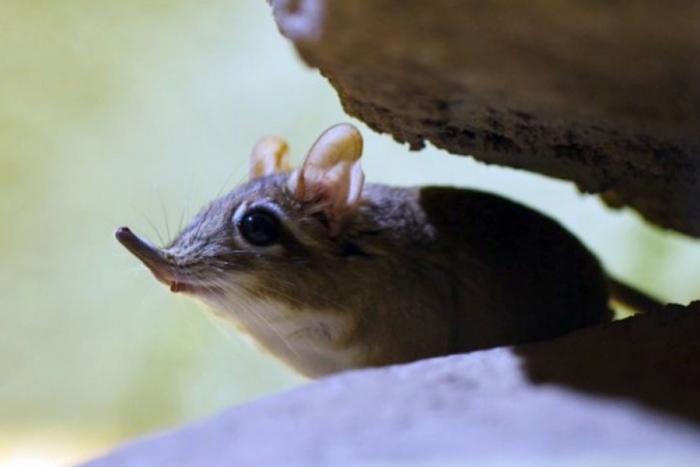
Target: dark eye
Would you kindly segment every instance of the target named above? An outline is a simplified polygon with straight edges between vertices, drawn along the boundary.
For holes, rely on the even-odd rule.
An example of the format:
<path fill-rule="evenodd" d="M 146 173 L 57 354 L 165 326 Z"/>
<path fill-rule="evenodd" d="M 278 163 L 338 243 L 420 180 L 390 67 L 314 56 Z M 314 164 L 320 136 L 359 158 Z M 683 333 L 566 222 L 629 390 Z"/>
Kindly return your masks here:
<path fill-rule="evenodd" d="M 238 223 L 238 227 L 243 237 L 250 243 L 257 246 L 268 246 L 277 242 L 280 236 L 280 222 L 276 215 L 264 210 L 251 210 L 244 214 Z"/>

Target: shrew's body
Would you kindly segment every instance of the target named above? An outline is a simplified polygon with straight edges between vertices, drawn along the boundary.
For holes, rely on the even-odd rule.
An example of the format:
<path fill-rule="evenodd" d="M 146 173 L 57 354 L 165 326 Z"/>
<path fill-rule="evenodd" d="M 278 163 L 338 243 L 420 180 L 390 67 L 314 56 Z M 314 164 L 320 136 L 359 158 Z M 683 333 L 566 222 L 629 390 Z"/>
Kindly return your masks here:
<path fill-rule="evenodd" d="M 254 151 L 250 181 L 204 208 L 168 247 L 156 248 L 124 228 L 118 231 L 117 238 L 174 291 L 192 294 L 254 336 L 263 347 L 305 375 L 318 376 L 350 368 L 405 362 L 432 356 L 552 338 L 578 328 L 610 321 L 608 281 L 598 261 L 575 237 L 550 218 L 504 198 L 477 191 L 439 187 L 401 188 L 365 184 L 359 164 L 362 144 L 358 131 L 348 125 L 337 125 L 320 137 L 299 169 L 290 172 L 286 164 L 286 145 L 275 137 L 262 140 Z"/>

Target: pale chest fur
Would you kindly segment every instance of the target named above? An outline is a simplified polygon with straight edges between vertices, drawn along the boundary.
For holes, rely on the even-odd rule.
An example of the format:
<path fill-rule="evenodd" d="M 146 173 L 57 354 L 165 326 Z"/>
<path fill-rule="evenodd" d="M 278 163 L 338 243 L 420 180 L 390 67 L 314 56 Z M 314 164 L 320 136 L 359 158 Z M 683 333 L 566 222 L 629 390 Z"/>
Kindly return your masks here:
<path fill-rule="evenodd" d="M 220 316 L 231 321 L 240 329 L 251 336 L 263 348 L 302 374 L 309 377 L 317 377 L 362 365 L 366 351 L 361 344 L 348 342 L 347 337 L 354 325 L 348 318 L 315 310 L 302 310 L 293 308 L 282 302 L 271 299 L 259 300 L 240 298 L 236 300 L 223 299 L 204 300 Z"/>

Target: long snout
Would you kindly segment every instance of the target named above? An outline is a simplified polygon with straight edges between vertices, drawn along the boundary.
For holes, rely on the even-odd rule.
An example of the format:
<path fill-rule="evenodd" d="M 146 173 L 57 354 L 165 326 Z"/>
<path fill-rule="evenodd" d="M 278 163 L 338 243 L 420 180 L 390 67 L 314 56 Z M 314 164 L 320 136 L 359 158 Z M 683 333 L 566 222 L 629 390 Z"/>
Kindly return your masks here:
<path fill-rule="evenodd" d="M 143 263 L 154 275 L 159 281 L 170 286 L 174 278 L 174 273 L 172 265 L 160 249 L 149 241 L 135 234 L 127 227 L 121 227 L 115 231 L 115 236 L 120 243 Z"/>

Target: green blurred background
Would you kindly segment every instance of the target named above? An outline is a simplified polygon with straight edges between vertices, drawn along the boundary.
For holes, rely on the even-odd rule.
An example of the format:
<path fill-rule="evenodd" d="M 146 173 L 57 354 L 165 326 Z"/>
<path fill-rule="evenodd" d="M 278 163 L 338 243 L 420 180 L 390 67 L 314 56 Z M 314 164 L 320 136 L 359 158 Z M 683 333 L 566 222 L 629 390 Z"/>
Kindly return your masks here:
<path fill-rule="evenodd" d="M 244 179 L 249 150 L 258 137 L 270 133 L 288 136 L 296 162 L 323 128 L 346 119 L 328 82 L 300 62 L 293 49 L 279 34 L 264 0 L 207 0 L 172 2 L 153 0 L 0 0 L 0 357 L 0 466 L 55 466 L 99 453 L 125 438 L 199 419 L 228 406 L 303 383 L 302 379 L 248 344 L 246 340 L 186 299 L 170 294 L 112 239 L 115 228 L 124 224 L 154 239 L 170 237 L 179 224 L 205 202 Z M 614 274 L 663 297 L 682 303 L 700 295 L 700 245 L 680 236 L 661 233 L 644 225 L 633 213 L 607 211 L 596 198 L 579 195 L 572 185 L 517 171 L 482 165 L 466 158 L 453 157 L 431 148 L 415 154 L 360 125 L 367 137 L 364 165 L 368 180 L 404 184 L 439 183 L 481 187 L 508 195 L 555 216 L 584 239 Z"/>

